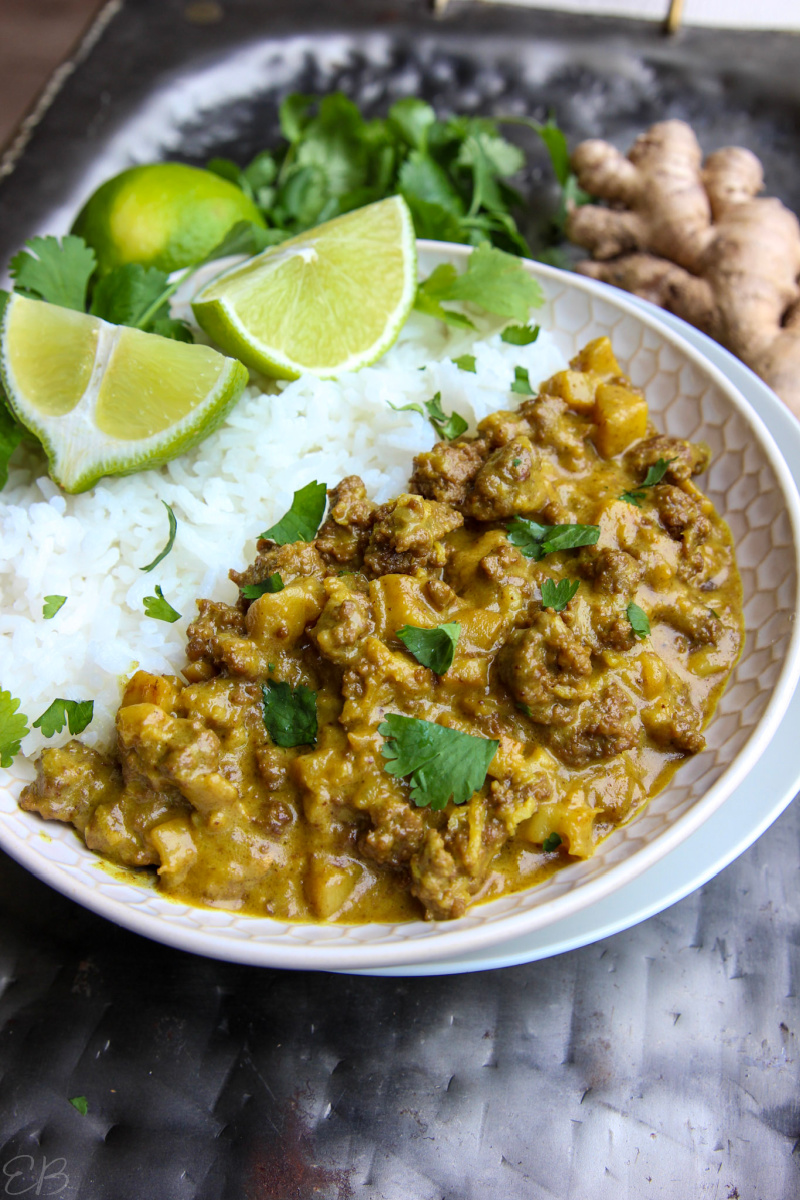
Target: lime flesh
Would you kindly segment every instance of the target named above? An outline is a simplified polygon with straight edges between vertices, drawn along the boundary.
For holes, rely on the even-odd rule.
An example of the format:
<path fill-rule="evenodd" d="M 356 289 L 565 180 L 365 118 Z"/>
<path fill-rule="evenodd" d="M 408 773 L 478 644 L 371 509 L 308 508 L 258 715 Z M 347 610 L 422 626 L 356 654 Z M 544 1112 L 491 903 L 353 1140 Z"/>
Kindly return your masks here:
<path fill-rule="evenodd" d="M 303 371 L 327 378 L 360 368 L 376 360 L 393 344 L 413 305 L 416 287 L 416 251 L 411 214 L 401 197 L 395 196 L 341 216 L 291 239 L 222 274 L 200 291 L 191 304 L 197 320 L 219 347 L 261 372 L 280 378 L 297 378 Z"/>
<path fill-rule="evenodd" d="M 208 347 L 178 342 L 15 294 L 8 301 L 0 330 L 0 368 L 7 397 L 18 419 L 41 440 L 49 460 L 51 477 L 69 493 L 85 491 L 103 475 L 125 474 L 161 464 L 194 446 L 220 424 L 239 397 L 248 379 L 246 367 Z"/>

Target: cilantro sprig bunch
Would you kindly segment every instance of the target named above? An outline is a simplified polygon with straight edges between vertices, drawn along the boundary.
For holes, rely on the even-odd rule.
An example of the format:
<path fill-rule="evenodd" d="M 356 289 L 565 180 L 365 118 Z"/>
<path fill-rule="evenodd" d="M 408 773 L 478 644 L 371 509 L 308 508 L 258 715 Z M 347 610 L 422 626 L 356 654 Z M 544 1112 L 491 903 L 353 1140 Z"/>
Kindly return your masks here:
<path fill-rule="evenodd" d="M 229 159 L 213 158 L 207 167 L 241 187 L 260 208 L 270 228 L 290 236 L 343 213 L 399 192 L 409 203 L 418 237 L 475 244 L 488 240 L 502 248 L 526 255 L 530 250 L 512 212 L 520 207 L 521 197 L 508 181 L 526 165 L 523 152 L 500 134 L 497 122 L 486 118 L 461 116 L 439 119 L 430 105 L 412 96 L 394 103 L 383 118 L 367 119 L 350 99 L 339 91 L 320 98 L 296 93 L 288 96 L 278 110 L 283 142 L 274 149 L 262 151 L 244 168 Z"/>
<path fill-rule="evenodd" d="M 544 123 L 512 116 L 492 118 L 461 115 L 440 118 L 426 101 L 409 96 L 392 104 L 385 117 L 369 119 L 341 91 L 322 97 L 292 93 L 280 105 L 279 120 L 283 141 L 277 147 L 260 151 L 245 168 L 230 159 L 215 157 L 207 163 L 208 168 L 241 188 L 261 210 L 273 238 L 288 237 L 363 205 L 399 193 L 408 201 L 418 237 L 477 245 L 486 242 L 516 254 L 530 255 L 531 249 L 516 219 L 523 209 L 523 198 L 510 181 L 526 167 L 525 151 L 501 134 L 500 125 L 519 125 L 531 129 L 542 139 L 561 190 L 561 203 L 552 231 L 559 238 L 568 204 L 586 202 L 570 168 L 567 140 L 552 116 Z"/>

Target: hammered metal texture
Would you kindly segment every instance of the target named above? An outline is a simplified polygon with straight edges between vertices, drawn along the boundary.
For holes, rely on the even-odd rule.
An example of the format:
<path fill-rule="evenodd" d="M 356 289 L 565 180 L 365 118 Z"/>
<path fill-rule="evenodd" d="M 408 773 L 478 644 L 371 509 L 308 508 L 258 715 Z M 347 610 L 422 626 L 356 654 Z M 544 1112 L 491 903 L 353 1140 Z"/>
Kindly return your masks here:
<path fill-rule="evenodd" d="M 592 859 L 564 868 L 539 887 L 476 907 L 458 922 L 352 926 L 292 924 L 176 904 L 152 890 L 110 877 L 70 830 L 22 812 L 15 805 L 19 781 L 0 791 L 0 844 L 27 862 L 33 846 L 42 873 L 57 887 L 77 887 L 89 905 L 110 901 L 126 908 L 125 924 L 136 911 L 136 928 L 187 946 L 247 961 L 284 965 L 340 967 L 410 961 L 510 936 L 512 919 L 524 916 L 526 929 L 541 927 L 605 894 L 671 847 L 682 818 L 698 817 L 720 803 L 733 785 L 710 792 L 727 770 L 726 781 L 749 740 L 757 735 L 784 668 L 796 675 L 796 648 L 792 651 L 793 620 L 797 602 L 796 554 L 786 495 L 750 414 L 737 407 L 727 387 L 671 335 L 603 287 L 551 270 L 537 269 L 548 301 L 539 319 L 553 334 L 568 358 L 590 339 L 608 333 L 624 369 L 645 392 L 655 424 L 667 434 L 707 441 L 713 460 L 704 482 L 710 496 L 731 527 L 743 583 L 746 645 L 708 732 L 706 751 L 686 761 L 672 783 L 641 814 L 602 843 Z M 428 253 L 423 261 L 427 270 L 437 257 Z"/>

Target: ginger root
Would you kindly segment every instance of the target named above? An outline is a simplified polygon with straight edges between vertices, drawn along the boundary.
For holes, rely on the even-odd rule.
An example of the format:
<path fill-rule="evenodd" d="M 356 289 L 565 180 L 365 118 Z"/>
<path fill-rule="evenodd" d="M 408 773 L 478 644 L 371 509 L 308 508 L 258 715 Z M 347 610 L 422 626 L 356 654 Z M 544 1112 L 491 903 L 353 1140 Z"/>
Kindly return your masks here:
<path fill-rule="evenodd" d="M 797 218 L 776 198 L 755 198 L 764 186 L 761 162 L 748 150 L 734 147 L 715 151 L 705 161 L 692 129 L 682 121 L 670 120 L 654 125 L 637 139 L 626 157 L 605 141 L 591 140 L 579 144 L 571 159 L 580 186 L 609 205 L 580 207 L 570 212 L 566 231 L 571 240 L 591 251 L 594 260 L 578 263 L 579 272 L 628 290 L 667 309 L 704 331 L 739 357 L 773 388 L 798 418 L 800 413 L 800 230 Z"/>

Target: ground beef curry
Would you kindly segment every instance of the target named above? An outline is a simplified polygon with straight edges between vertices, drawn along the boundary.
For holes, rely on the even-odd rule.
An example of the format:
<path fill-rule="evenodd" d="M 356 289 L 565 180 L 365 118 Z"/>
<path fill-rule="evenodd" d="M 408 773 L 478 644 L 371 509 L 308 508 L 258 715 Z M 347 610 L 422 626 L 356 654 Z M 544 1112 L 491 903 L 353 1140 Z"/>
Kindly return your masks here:
<path fill-rule="evenodd" d="M 471 903 L 530 885 L 572 858 L 590 856 L 598 839 L 631 816 L 704 741 L 702 732 L 742 645 L 741 593 L 729 531 L 692 480 L 708 465 L 706 448 L 659 435 L 649 423 L 645 398 L 623 377 L 607 339 L 598 339 L 515 411 L 497 411 L 479 424 L 476 434 L 442 442 L 416 458 L 408 493 L 376 507 L 355 475 L 332 488 L 327 518 L 313 541 L 278 545 L 262 538 L 255 563 L 233 578 L 240 590 L 237 606 L 203 600 L 189 634 L 185 679 L 136 673 L 128 684 L 117 719 L 117 753 L 107 758 L 77 742 L 44 752 L 20 803 L 43 816 L 72 822 L 90 847 L 119 865 L 157 868 L 161 890 L 181 900 L 292 920 L 388 921 L 459 917 Z M 475 791 L 454 804 L 445 776 L 443 806 L 425 805 L 424 785 L 391 769 L 389 717 L 461 732 L 488 749 Z M 294 746 L 265 718 L 271 695 L 302 701 L 310 724 Z M 438 630 L 451 651 L 434 671 L 403 631 Z M 552 527 L 588 527 L 584 536 L 558 540 Z"/>

